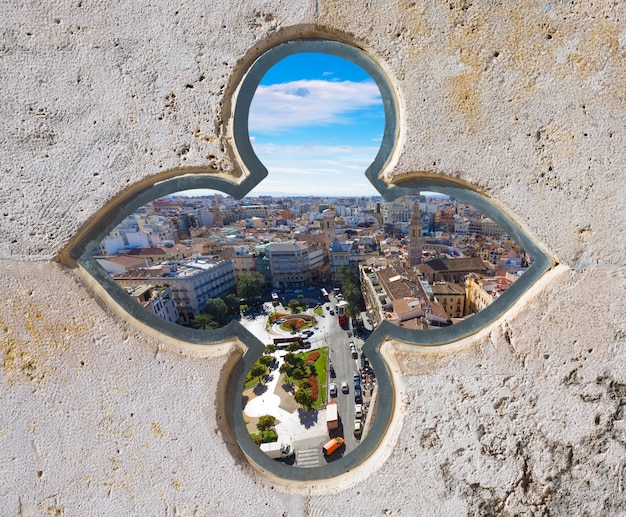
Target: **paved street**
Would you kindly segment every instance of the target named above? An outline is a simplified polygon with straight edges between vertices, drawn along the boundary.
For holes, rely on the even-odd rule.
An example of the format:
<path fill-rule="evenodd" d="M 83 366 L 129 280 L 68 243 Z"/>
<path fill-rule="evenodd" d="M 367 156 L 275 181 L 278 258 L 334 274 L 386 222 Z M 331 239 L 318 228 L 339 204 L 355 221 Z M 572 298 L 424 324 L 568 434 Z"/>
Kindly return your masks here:
<path fill-rule="evenodd" d="M 293 399 L 281 402 L 281 398 L 292 397 L 291 393 L 286 393 L 278 384 L 279 376 L 278 369 L 282 363 L 286 351 L 277 351 L 278 363 L 258 395 L 250 399 L 243 410 L 248 417 L 257 417 L 267 414 L 274 415 L 279 423 L 275 426 L 279 442 L 290 442 L 296 451 L 296 464 L 301 467 L 314 467 L 327 462 L 321 451 L 321 447 L 330 437 L 327 429 L 326 410 L 306 411 L 294 405 Z M 353 372 L 359 369 L 359 360 L 352 357 L 350 350 L 350 341 L 354 342 L 360 354 L 362 340 L 348 336 L 348 332 L 339 325 L 337 315 L 331 316 L 328 307 L 334 310 L 337 301 L 331 296 L 330 301 L 325 303 L 323 316 L 316 316 L 318 322 L 313 335 L 308 339 L 311 343 L 311 350 L 328 346 L 330 359 L 334 367 L 335 377 L 328 376 L 328 383 L 334 382 L 337 386 L 337 396 L 329 399 L 337 402 L 340 419 L 340 428 L 333 432 L 332 436 L 344 436 L 345 446 L 334 458 L 350 452 L 360 443 L 360 439 L 354 436 L 354 389 Z M 275 337 L 288 337 L 290 333 L 279 329 L 276 325 L 266 330 L 267 316 L 273 312 L 290 312 L 281 306 L 275 308 L 269 302 L 264 304 L 265 313 L 243 317 L 241 323 L 264 343 L 271 343 Z M 347 394 L 341 391 L 341 381 L 347 381 L 349 389 Z M 314 315 L 313 310 L 308 310 L 308 314 Z"/>

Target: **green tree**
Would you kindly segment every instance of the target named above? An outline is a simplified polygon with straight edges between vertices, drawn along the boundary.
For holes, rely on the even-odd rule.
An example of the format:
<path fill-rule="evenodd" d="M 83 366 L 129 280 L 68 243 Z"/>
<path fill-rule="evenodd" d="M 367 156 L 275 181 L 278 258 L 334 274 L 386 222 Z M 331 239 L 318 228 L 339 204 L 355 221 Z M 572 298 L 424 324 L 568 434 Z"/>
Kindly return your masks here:
<path fill-rule="evenodd" d="M 253 366 L 250 372 L 251 377 L 258 377 L 258 383 L 261 384 L 261 379 L 263 375 L 267 372 L 267 367 L 265 367 L 259 364 L 258 364 L 254 366 Z"/>
<path fill-rule="evenodd" d="M 264 355 L 259 358 L 258 362 L 265 367 L 268 368 L 272 361 L 274 360 L 273 357 L 265 355 Z"/>
<path fill-rule="evenodd" d="M 275 426 L 276 422 L 276 418 L 271 415 L 261 415 L 256 425 L 257 429 L 262 433 L 269 431 Z"/>
<path fill-rule="evenodd" d="M 307 388 L 301 388 L 296 391 L 294 397 L 295 401 L 300 405 L 306 408 L 311 408 L 315 401 L 313 397 L 311 389 Z"/>
<path fill-rule="evenodd" d="M 272 343 L 265 345 L 264 353 L 270 355 L 275 353 L 276 351 L 276 345 Z"/>
<path fill-rule="evenodd" d="M 346 315 L 347 316 L 352 319 L 355 320 L 360 313 L 360 309 L 357 303 L 349 302 L 349 303 L 345 311 Z"/>
<path fill-rule="evenodd" d="M 204 308 L 204 313 L 210 316 L 214 320 L 219 320 L 223 318 L 228 313 L 228 309 L 226 303 L 220 298 L 211 298 L 206 301 Z"/>
<path fill-rule="evenodd" d="M 237 283 L 237 293 L 239 297 L 248 300 L 260 295 L 262 289 L 265 283 L 265 279 L 261 273 L 255 271 L 249 274 L 241 274 Z"/>
<path fill-rule="evenodd" d="M 293 299 L 288 302 L 288 307 L 294 312 L 295 312 L 299 309 L 300 305 L 301 305 L 299 301 L 295 299 Z"/>
<path fill-rule="evenodd" d="M 290 376 L 291 377 L 296 381 L 304 379 L 306 375 L 304 371 L 299 367 L 292 369 Z"/>
<path fill-rule="evenodd" d="M 362 296 L 361 290 L 359 285 L 350 282 L 342 286 L 344 298 L 348 303 L 352 303 L 357 304 L 360 300 Z"/>
<path fill-rule="evenodd" d="M 306 373 L 304 373 L 304 378 L 299 382 L 298 387 L 303 389 L 307 389 L 311 388 L 311 384 L 309 379 L 307 375 L 306 377 Z"/>
<path fill-rule="evenodd" d="M 293 366 L 295 366 L 299 363 L 298 358 L 292 353 L 290 352 L 284 355 L 284 362 L 289 364 Z"/>
<path fill-rule="evenodd" d="M 209 314 L 201 314 L 196 317 L 194 327 L 203 330 L 219 328 L 219 323 L 215 321 Z"/>
<path fill-rule="evenodd" d="M 237 295 L 233 294 L 229 294 L 223 298 L 228 310 L 227 314 L 235 316 L 239 314 L 240 310 L 240 299 Z"/>
<path fill-rule="evenodd" d="M 337 272 L 337 275 L 342 285 L 342 291 L 344 288 L 344 284 L 349 284 L 358 285 L 358 279 L 356 273 L 347 266 L 340 266 Z"/>
<path fill-rule="evenodd" d="M 289 352 L 295 352 L 300 349 L 300 344 L 296 341 L 294 341 L 289 344 L 286 349 Z"/>
<path fill-rule="evenodd" d="M 341 266 L 339 269 L 338 275 L 342 283 L 342 291 L 345 299 L 348 304 L 346 310 L 346 314 L 349 318 L 354 319 L 357 317 L 360 311 L 359 305 L 362 299 L 362 294 L 358 277 L 351 269 L 345 266 Z"/>

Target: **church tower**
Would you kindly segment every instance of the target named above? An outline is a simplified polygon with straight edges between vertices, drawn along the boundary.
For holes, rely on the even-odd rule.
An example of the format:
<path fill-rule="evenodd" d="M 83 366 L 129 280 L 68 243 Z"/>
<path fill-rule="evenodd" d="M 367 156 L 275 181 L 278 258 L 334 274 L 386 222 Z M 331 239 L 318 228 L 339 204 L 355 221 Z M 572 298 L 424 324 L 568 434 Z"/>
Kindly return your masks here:
<path fill-rule="evenodd" d="M 212 208 L 213 222 L 213 226 L 218 227 L 222 227 L 223 225 L 223 219 L 221 211 L 218 206 L 217 203 L 214 203 Z"/>
<path fill-rule="evenodd" d="M 322 222 L 323 228 L 322 228 L 324 236 L 324 244 L 327 249 L 329 249 L 336 235 L 335 226 L 335 211 L 332 209 L 327 209 L 322 212 L 324 217 Z"/>
<path fill-rule="evenodd" d="M 421 213 L 418 202 L 413 204 L 412 211 L 409 223 L 409 266 L 411 267 L 421 263 L 422 259 L 422 222 Z"/>

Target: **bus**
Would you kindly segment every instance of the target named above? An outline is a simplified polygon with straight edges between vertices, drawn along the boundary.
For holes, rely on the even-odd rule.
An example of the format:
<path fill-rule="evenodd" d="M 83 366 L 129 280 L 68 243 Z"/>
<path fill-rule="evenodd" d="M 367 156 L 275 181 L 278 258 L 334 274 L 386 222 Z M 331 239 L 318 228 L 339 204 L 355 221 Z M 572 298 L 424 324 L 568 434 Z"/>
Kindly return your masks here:
<path fill-rule="evenodd" d="M 297 342 L 300 346 L 304 346 L 304 339 L 300 336 L 290 336 L 292 337 L 273 338 L 273 342 L 277 349 L 281 349 L 286 348 L 289 344 L 293 342 Z"/>
<path fill-rule="evenodd" d="M 321 294 L 324 300 L 327 301 L 329 300 L 329 295 L 326 289 L 324 288 L 321 289 Z"/>
<path fill-rule="evenodd" d="M 346 314 L 345 312 L 348 305 L 348 303 L 342 300 L 336 306 L 339 324 L 343 326 L 344 325 L 346 324 Z"/>

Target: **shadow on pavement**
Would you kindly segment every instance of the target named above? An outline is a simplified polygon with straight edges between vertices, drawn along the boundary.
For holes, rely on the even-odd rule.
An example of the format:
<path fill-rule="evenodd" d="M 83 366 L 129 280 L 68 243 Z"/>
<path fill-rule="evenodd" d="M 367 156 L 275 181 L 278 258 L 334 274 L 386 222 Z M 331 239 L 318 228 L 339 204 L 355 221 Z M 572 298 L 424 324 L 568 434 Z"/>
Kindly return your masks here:
<path fill-rule="evenodd" d="M 299 407 L 298 412 L 300 423 L 307 429 L 313 427 L 317 423 L 318 419 L 318 410 L 306 410 Z"/>
<path fill-rule="evenodd" d="M 281 386 L 284 391 L 293 395 L 295 392 L 295 388 L 293 383 L 289 382 L 284 382 Z"/>
<path fill-rule="evenodd" d="M 324 455 L 324 458 L 327 464 L 328 463 L 334 461 L 340 458 L 345 454 L 346 448 L 345 444 L 344 444 L 330 455 Z"/>
<path fill-rule="evenodd" d="M 257 396 L 259 396 L 266 392 L 268 388 L 267 385 L 263 384 L 257 384 L 253 389 L 253 393 Z"/>

